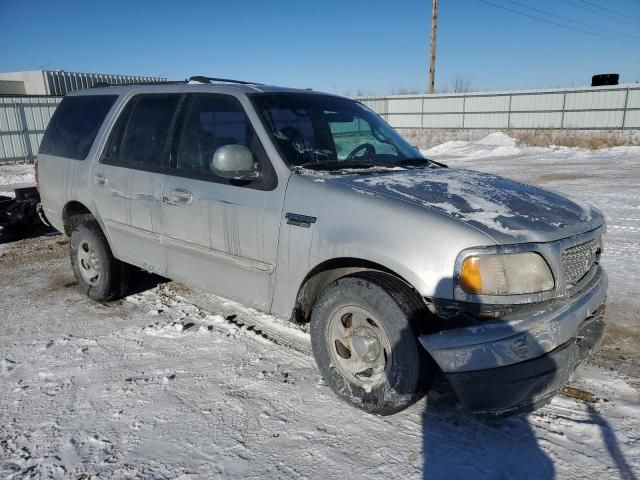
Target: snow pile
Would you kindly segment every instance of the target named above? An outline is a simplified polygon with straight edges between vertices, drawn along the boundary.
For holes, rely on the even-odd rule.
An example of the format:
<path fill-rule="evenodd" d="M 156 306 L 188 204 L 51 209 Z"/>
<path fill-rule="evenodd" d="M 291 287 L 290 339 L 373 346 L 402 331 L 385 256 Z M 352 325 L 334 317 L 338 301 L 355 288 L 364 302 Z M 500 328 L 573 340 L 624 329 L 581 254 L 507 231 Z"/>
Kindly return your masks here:
<path fill-rule="evenodd" d="M 505 157 L 519 155 L 523 150 L 516 146 L 516 140 L 502 132 L 495 132 L 475 141 L 449 141 L 425 150 L 420 151 L 427 157 L 434 156 L 463 157 L 467 159 L 471 159 L 485 157 Z"/>

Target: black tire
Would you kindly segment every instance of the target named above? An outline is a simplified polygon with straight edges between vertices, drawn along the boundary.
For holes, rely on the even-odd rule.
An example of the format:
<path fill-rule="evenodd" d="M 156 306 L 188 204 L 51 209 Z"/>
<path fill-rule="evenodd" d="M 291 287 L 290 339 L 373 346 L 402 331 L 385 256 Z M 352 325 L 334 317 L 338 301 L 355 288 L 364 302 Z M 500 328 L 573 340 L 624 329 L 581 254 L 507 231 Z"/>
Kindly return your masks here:
<path fill-rule="evenodd" d="M 121 297 L 126 293 L 128 277 L 128 269 L 126 264 L 114 258 L 107 241 L 97 221 L 91 220 L 80 224 L 72 231 L 70 243 L 70 255 L 71 265 L 75 276 L 80 286 L 90 299 L 101 302 L 114 300 Z M 99 274 L 90 283 L 81 272 L 82 267 L 78 258 L 78 248 L 87 244 L 91 246 L 99 263 Z"/>
<path fill-rule="evenodd" d="M 401 411 L 422 398 L 430 386 L 435 369 L 427 353 L 418 341 L 417 321 L 427 321 L 424 305 L 408 289 L 403 283 L 391 275 L 364 272 L 336 280 L 325 288 L 313 308 L 310 328 L 312 347 L 315 359 L 325 381 L 342 400 L 369 413 L 381 415 L 388 415 Z M 333 362 L 330 337 L 330 320 L 336 313 L 350 305 L 357 305 L 372 313 L 382 325 L 391 345 L 390 361 L 385 355 L 385 377 L 381 384 L 367 391 L 361 386 L 355 384 L 343 375 Z"/>

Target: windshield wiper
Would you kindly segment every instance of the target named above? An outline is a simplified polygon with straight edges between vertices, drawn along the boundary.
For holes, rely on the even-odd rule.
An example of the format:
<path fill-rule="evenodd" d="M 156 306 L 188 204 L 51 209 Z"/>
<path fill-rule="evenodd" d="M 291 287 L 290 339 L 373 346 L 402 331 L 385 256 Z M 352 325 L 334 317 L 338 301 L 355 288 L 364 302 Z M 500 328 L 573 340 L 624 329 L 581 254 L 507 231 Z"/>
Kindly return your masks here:
<path fill-rule="evenodd" d="M 394 163 L 394 165 L 401 166 L 406 167 L 404 166 L 411 167 L 409 166 L 420 167 L 430 165 L 435 165 L 441 167 L 447 168 L 447 165 L 428 159 L 421 157 L 415 157 L 413 158 L 404 159 Z"/>
<path fill-rule="evenodd" d="M 317 170 L 331 170 L 354 169 L 364 169 L 373 168 L 377 166 L 371 163 L 358 162 L 336 161 L 322 161 L 318 162 L 307 162 L 295 167 Z"/>

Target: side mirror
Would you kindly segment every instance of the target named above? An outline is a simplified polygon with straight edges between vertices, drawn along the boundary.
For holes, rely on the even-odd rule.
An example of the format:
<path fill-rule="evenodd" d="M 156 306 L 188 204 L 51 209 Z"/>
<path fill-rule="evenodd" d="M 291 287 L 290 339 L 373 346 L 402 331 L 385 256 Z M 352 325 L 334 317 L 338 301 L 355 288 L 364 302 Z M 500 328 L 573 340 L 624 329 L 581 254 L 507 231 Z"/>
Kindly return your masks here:
<path fill-rule="evenodd" d="M 255 166 L 253 155 L 249 149 L 242 145 L 230 144 L 218 148 L 214 153 L 210 166 L 213 173 L 222 177 L 234 179 L 245 179 L 254 178 L 258 176 Z"/>

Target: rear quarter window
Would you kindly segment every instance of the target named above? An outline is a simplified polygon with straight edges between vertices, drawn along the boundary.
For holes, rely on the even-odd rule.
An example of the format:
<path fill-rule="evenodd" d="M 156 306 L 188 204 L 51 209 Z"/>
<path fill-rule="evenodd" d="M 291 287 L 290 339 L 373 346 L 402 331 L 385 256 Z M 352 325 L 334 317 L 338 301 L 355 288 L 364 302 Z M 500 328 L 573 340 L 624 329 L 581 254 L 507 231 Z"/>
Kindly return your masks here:
<path fill-rule="evenodd" d="M 90 95 L 86 96 L 77 96 L 65 97 L 57 108 L 45 133 L 39 149 L 39 153 L 79 160 L 84 160 L 87 156 L 98 132 L 107 114 L 117 99 L 118 95 Z"/>

